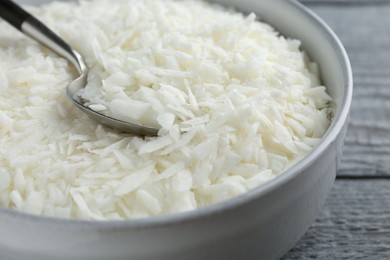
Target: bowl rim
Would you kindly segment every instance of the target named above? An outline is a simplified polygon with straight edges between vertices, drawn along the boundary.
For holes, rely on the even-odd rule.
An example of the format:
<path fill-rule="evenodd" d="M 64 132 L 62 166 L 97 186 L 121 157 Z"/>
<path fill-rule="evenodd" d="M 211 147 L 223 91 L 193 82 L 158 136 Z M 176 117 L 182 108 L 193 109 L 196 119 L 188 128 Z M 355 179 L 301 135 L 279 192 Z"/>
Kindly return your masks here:
<path fill-rule="evenodd" d="M 185 212 L 136 219 L 114 220 L 91 220 L 67 219 L 35 215 L 30 214 L 7 208 L 0 208 L 0 217 L 9 217 L 15 219 L 31 221 L 38 224 L 56 226 L 61 225 L 67 228 L 89 228 L 101 230 L 119 229 L 130 230 L 145 229 L 170 226 L 202 219 L 212 215 L 223 214 L 268 194 L 292 180 L 298 176 L 326 151 L 329 145 L 335 141 L 347 122 L 350 110 L 352 100 L 353 84 L 353 79 L 351 65 L 346 51 L 341 42 L 333 31 L 323 20 L 307 7 L 295 0 L 290 1 L 286 1 L 290 6 L 300 12 L 300 14 L 305 16 L 312 20 L 316 25 L 324 31 L 329 42 L 333 45 L 335 50 L 339 55 L 339 61 L 344 72 L 343 75 L 346 86 L 338 114 L 334 118 L 332 124 L 319 144 L 308 154 L 287 170 L 270 181 L 244 193 L 226 200 L 208 206 Z"/>

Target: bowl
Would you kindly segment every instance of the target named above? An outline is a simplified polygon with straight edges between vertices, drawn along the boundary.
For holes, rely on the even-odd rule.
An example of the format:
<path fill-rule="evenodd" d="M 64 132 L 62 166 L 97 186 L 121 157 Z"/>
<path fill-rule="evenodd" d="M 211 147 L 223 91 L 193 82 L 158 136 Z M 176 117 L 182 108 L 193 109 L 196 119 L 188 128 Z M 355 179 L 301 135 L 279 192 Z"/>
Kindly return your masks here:
<path fill-rule="evenodd" d="M 245 13 L 256 12 L 262 20 L 272 25 L 284 35 L 300 39 L 303 43 L 303 48 L 320 67 L 322 80 L 327 87 L 329 93 L 335 100 L 336 111 L 331 125 L 321 143 L 311 152 L 294 166 L 268 183 L 232 199 L 190 212 L 136 220 L 100 222 L 56 219 L 29 215 L 7 209 L 0 209 L 0 259 L 28 259 L 32 260 L 57 259 L 89 259 L 93 260 L 146 259 L 172 260 L 181 259 L 278 259 L 296 244 L 315 219 L 325 202 L 335 178 L 346 130 L 352 95 L 352 79 L 350 63 L 342 44 L 328 26 L 309 10 L 296 1 L 274 0 L 214 0 L 213 2 L 235 7 Z M 18 3 L 38 4 L 49 1 L 42 0 L 25 0 Z"/>

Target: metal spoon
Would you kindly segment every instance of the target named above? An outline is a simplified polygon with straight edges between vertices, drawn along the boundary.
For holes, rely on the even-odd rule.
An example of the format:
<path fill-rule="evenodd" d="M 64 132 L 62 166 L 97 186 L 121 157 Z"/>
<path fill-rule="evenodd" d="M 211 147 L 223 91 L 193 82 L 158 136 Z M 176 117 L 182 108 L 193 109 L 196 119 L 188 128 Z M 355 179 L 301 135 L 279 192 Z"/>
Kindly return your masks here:
<path fill-rule="evenodd" d="M 33 39 L 49 48 L 72 63 L 79 73 L 79 77 L 72 81 L 67 87 L 66 91 L 68 96 L 73 102 L 80 109 L 93 119 L 114 129 L 117 129 L 132 134 L 144 136 L 156 136 L 159 129 L 135 124 L 116 119 L 99 113 L 84 105 L 84 104 L 77 94 L 79 90 L 85 87 L 87 82 L 88 69 L 84 61 L 82 56 L 63 40 L 32 15 L 27 12 L 17 4 L 10 0 L 0 0 L 0 16 L 9 23 L 16 28 Z"/>

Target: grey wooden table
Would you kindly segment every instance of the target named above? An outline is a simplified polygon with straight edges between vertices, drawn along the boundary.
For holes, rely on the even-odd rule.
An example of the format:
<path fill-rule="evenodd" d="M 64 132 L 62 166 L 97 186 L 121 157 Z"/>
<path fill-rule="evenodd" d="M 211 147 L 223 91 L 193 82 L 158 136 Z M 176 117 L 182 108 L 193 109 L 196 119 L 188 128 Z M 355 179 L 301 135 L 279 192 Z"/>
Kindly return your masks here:
<path fill-rule="evenodd" d="M 317 220 L 303 238 L 283 259 L 390 259 L 390 0 L 306 0 L 302 2 L 324 19 L 336 33 L 344 44 L 351 60 L 354 74 L 354 97 L 351 116 L 342 161 L 334 187 L 325 207 Z"/>

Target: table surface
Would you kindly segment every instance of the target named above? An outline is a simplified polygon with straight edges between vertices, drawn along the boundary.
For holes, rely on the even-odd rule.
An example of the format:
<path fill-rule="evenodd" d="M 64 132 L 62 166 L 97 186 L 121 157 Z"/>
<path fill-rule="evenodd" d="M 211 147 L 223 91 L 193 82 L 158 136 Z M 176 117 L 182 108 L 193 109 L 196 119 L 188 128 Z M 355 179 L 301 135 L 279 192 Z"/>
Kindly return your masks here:
<path fill-rule="evenodd" d="M 302 2 L 320 16 L 337 34 L 345 46 L 351 61 L 354 77 L 354 91 L 351 117 L 341 164 L 335 184 L 325 207 L 316 221 L 297 245 L 285 256 L 282 260 L 297 259 L 390 259 L 390 0 L 302 0 Z"/>

